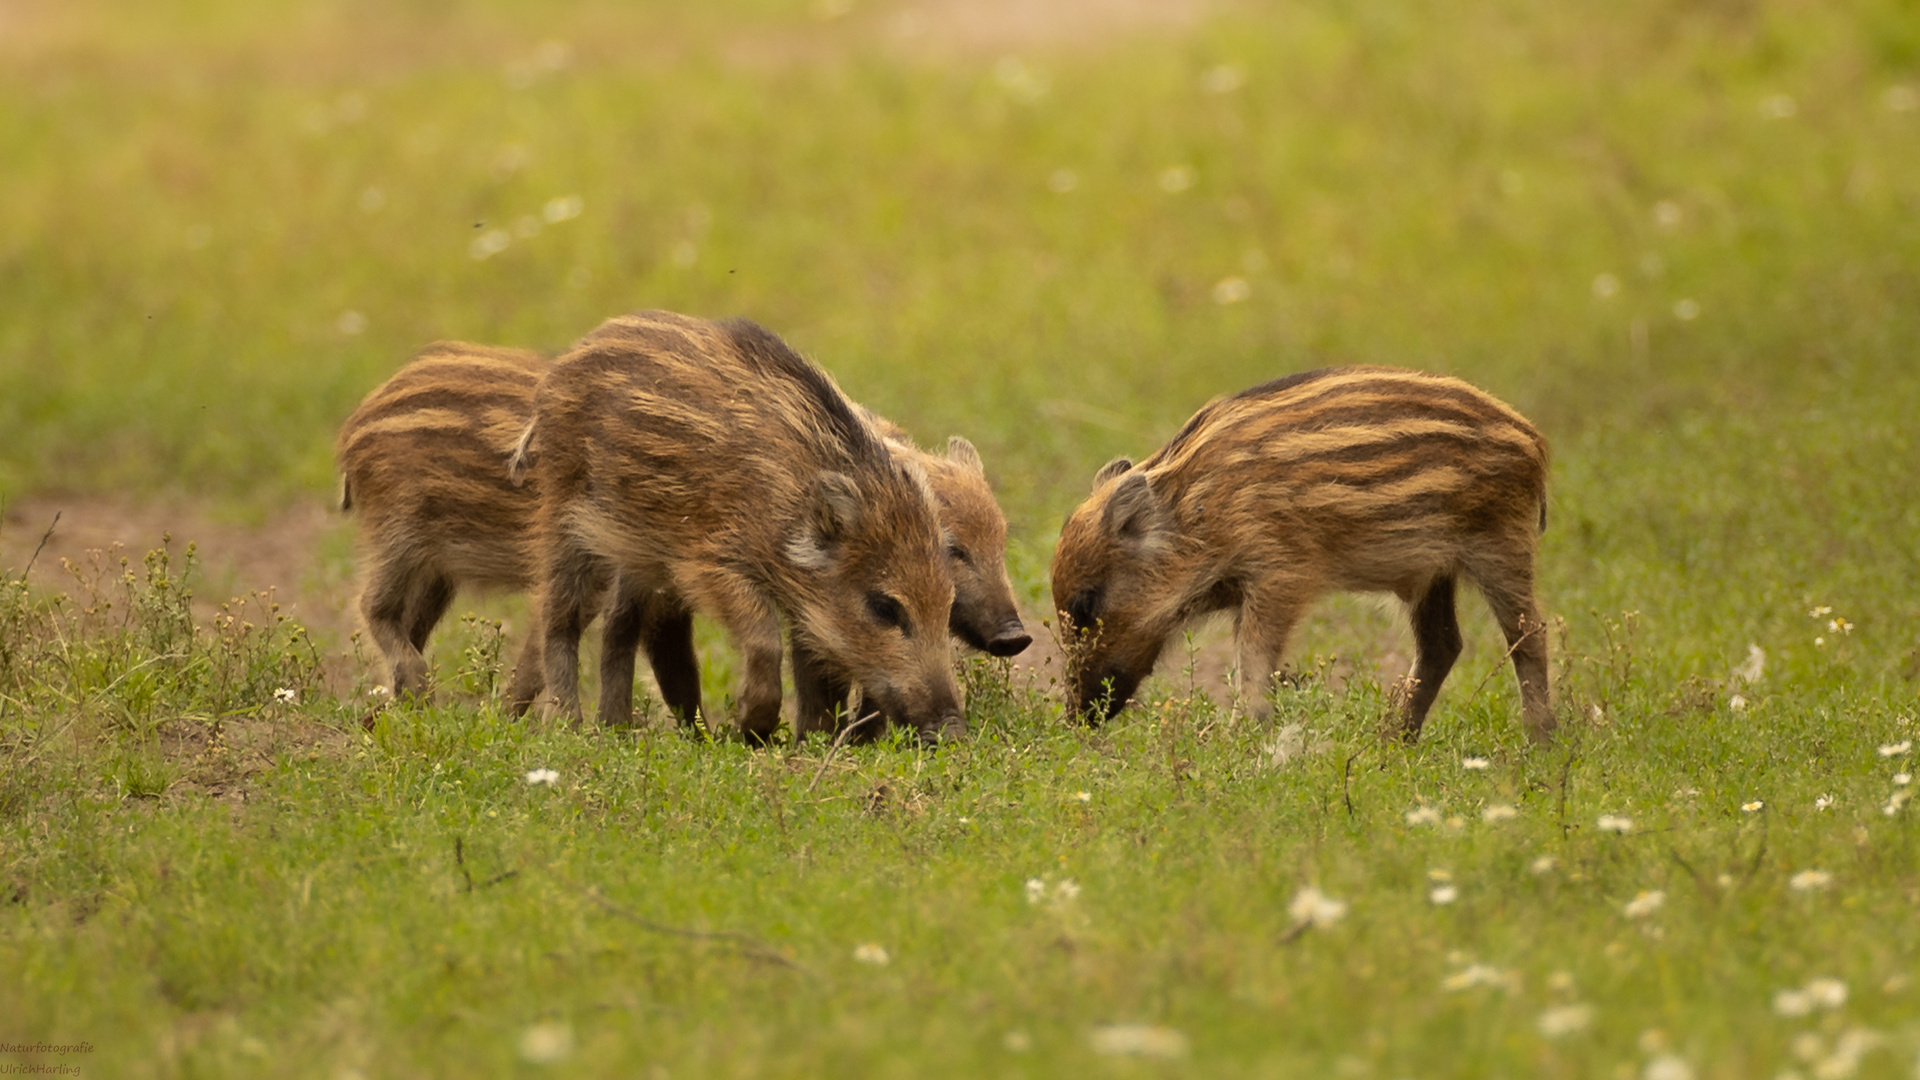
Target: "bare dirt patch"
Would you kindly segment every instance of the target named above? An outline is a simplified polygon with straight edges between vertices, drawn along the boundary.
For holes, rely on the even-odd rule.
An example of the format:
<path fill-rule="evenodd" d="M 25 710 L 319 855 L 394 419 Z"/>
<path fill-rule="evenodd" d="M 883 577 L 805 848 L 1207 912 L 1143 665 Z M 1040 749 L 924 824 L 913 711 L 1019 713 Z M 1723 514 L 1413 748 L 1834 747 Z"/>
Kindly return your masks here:
<path fill-rule="evenodd" d="M 43 494 L 8 504 L 0 521 L 0 571 L 16 575 L 26 570 L 32 585 L 53 591 L 70 591 L 76 582 L 64 564 L 86 565 L 96 550 L 138 566 L 146 552 L 167 542 L 177 561 L 193 543 L 198 567 L 194 589 L 197 601 L 210 606 L 239 595 L 271 590 L 284 613 L 312 629 L 344 634 L 352 629 L 351 584 L 346 566 L 321 557 L 326 540 L 347 525 L 319 500 L 287 507 L 254 526 L 223 519 L 206 507 L 176 502 L 145 503 L 114 495 L 55 496 Z"/>

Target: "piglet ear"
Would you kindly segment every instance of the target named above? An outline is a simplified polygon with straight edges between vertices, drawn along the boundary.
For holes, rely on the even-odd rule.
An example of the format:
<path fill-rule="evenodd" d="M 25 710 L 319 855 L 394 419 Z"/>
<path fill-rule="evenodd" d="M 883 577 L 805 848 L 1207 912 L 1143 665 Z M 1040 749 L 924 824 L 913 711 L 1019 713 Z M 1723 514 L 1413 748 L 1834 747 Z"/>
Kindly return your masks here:
<path fill-rule="evenodd" d="M 1092 487 L 1097 490 L 1115 477 L 1127 472 L 1132 469 L 1134 464 L 1128 457 L 1118 457 L 1104 465 L 1095 475 Z"/>
<path fill-rule="evenodd" d="M 826 546 L 837 543 L 853 530 L 859 522 L 863 509 L 860 488 L 851 477 L 839 472 L 824 472 L 815 479 L 811 494 L 812 504 L 810 513 L 812 530 L 816 539 Z"/>
<path fill-rule="evenodd" d="M 947 454 L 947 459 L 984 476 L 984 465 L 974 445 L 964 437 L 956 435 L 950 438 Z"/>
<path fill-rule="evenodd" d="M 1152 540 L 1169 527 L 1168 513 L 1160 498 L 1153 490 L 1144 474 L 1134 473 L 1123 478 L 1110 497 L 1105 509 L 1104 522 L 1109 533 L 1120 540 Z"/>
<path fill-rule="evenodd" d="M 860 490 L 852 478 L 842 473 L 826 472 L 816 477 L 809 494 L 810 503 L 801 530 L 788 541 L 787 555 L 796 565 L 809 570 L 825 570 L 832 561 L 832 551 L 858 524 L 863 510 Z"/>

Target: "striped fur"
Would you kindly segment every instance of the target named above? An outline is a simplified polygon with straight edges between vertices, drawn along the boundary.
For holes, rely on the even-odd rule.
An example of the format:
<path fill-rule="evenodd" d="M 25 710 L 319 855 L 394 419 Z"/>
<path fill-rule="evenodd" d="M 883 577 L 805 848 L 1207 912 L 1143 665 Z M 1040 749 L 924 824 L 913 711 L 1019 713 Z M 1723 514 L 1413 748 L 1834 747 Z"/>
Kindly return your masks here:
<path fill-rule="evenodd" d="M 665 312 L 643 312 L 608 321 L 556 361 L 540 385 L 518 463 L 541 491 L 535 530 L 541 582 L 539 622 L 550 711 L 578 717 L 577 641 L 597 595 L 617 581 L 619 596 L 607 628 L 601 718 L 615 723 L 631 685 L 633 649 L 645 644 L 668 704 L 686 718 L 699 708 L 699 690 L 686 625 L 693 610 L 708 612 L 728 631 L 746 662 L 737 723 L 750 741 L 766 741 L 780 721 L 782 620 L 797 645 L 847 674 L 882 711 L 933 737 L 962 728 L 946 630 L 953 593 L 935 501 L 924 470 L 911 459 L 895 460 L 878 430 L 824 373 L 763 328 L 745 321 L 714 323 Z"/>
<path fill-rule="evenodd" d="M 532 491 L 509 483 L 505 464 L 525 423 L 545 360 L 534 352 L 441 341 L 426 347 L 402 370 L 367 396 L 340 429 L 334 450 L 342 481 L 342 508 L 358 516 L 365 581 L 359 604 L 370 633 L 391 667 L 395 694 L 418 694 L 425 689 L 426 667 L 420 651 L 460 588 L 525 589 L 531 583 L 529 550 L 525 547 L 537 501 Z"/>
<path fill-rule="evenodd" d="M 1349 367 L 1308 372 L 1270 382 L 1203 407 L 1168 444 L 1138 466 L 1122 458 L 1101 470 L 1092 493 L 1063 527 L 1053 564 L 1053 594 L 1070 637 L 1069 686 L 1075 711 L 1121 709 L 1179 627 L 1211 611 L 1234 610 L 1244 695 L 1256 716 L 1270 716 L 1270 684 L 1290 632 L 1312 600 L 1330 591 L 1383 591 L 1398 595 L 1410 608 L 1418 655 L 1403 719 L 1407 736 L 1413 739 L 1462 646 L 1453 607 L 1455 584 L 1461 577 L 1479 585 L 1511 645 L 1528 732 L 1543 741 L 1555 724 L 1548 703 L 1546 639 L 1534 598 L 1533 574 L 1538 532 L 1545 526 L 1547 448 L 1538 431 L 1515 410 L 1459 379 L 1388 367 Z"/>

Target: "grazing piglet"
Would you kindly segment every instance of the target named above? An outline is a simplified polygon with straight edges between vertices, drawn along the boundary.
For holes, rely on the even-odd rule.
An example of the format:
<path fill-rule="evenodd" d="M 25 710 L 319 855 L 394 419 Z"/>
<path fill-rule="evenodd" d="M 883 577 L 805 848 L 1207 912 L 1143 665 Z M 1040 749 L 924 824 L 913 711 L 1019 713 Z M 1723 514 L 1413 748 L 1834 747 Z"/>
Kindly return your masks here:
<path fill-rule="evenodd" d="M 956 589 L 948 629 L 968 646 L 1001 658 L 1017 655 L 1032 642 L 1018 613 L 1005 565 L 1006 521 L 988 483 L 979 453 L 965 437 L 951 437 L 945 457 L 921 451 L 901 428 L 869 412 L 868 417 L 885 438 L 889 451 L 897 458 L 914 460 L 927 473 L 945 533 L 948 568 Z M 794 679 L 799 708 L 795 728 L 796 740 L 812 731 L 832 729 L 837 708 L 847 703 L 850 681 L 797 641 L 793 644 Z"/>
<path fill-rule="evenodd" d="M 1555 724 L 1548 702 L 1547 642 L 1533 594 L 1537 534 L 1545 526 L 1546 445 L 1540 433 L 1511 407 L 1457 379 L 1408 370 L 1352 366 L 1296 374 L 1208 404 L 1165 446 L 1139 466 L 1120 458 L 1098 471 L 1092 496 L 1073 512 L 1063 529 L 1052 566 L 1052 593 L 1067 635 L 1070 704 L 1077 713 L 1117 714 L 1155 663 L 1168 639 L 1195 616 L 1234 610 L 1243 693 L 1255 717 L 1271 716 L 1270 685 L 1289 633 L 1315 597 L 1336 590 L 1393 592 L 1409 605 L 1418 653 L 1403 717 L 1405 738 L 1413 740 L 1462 646 L 1453 597 L 1462 576 L 1479 586 L 1511 646 L 1529 736 L 1545 742 Z"/>
<path fill-rule="evenodd" d="M 536 384 L 547 363 L 537 353 L 442 341 L 425 347 L 406 367 L 368 395 L 343 426 L 336 441 L 336 460 L 343 479 L 341 507 L 359 517 L 365 582 L 359 605 L 370 631 L 392 669 L 394 695 L 418 695 L 425 690 L 426 667 L 421 650 L 460 588 L 523 590 L 531 584 L 531 557 L 526 545 L 537 504 L 532 491 L 509 483 L 507 461 L 525 426 Z M 522 669 L 534 658 L 530 649 L 522 655 Z"/>
<path fill-rule="evenodd" d="M 942 534 L 926 475 L 916 461 L 894 459 L 876 429 L 826 374 L 771 333 L 746 320 L 715 323 L 665 312 L 644 312 L 609 320 L 555 362 L 537 391 L 534 414 L 513 464 L 516 475 L 530 471 L 541 493 L 536 525 L 545 680 L 552 711 L 578 719 L 578 639 L 599 595 L 617 580 L 619 626 L 608 626 L 601 706 L 630 699 L 633 646 L 646 642 L 668 705 L 685 717 L 698 707 L 699 688 L 686 621 L 695 610 L 709 613 L 727 630 L 745 660 L 737 724 L 750 742 L 765 743 L 780 721 L 783 616 L 796 641 L 851 677 L 878 706 L 931 739 L 965 730 L 945 629 L 953 597 Z"/>

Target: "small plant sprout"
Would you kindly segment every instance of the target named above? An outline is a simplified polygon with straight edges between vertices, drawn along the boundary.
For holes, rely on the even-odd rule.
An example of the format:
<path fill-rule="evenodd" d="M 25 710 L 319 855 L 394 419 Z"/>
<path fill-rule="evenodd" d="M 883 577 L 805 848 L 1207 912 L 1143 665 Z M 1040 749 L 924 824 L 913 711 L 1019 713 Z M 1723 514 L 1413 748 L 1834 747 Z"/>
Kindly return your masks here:
<path fill-rule="evenodd" d="M 888 950 L 878 943 L 868 942 L 856 946 L 852 954 L 853 958 L 856 962 L 876 967 L 889 965 L 891 959 Z"/>
<path fill-rule="evenodd" d="M 1307 927 L 1326 929 L 1336 924 L 1346 915 L 1348 908 L 1347 902 L 1330 897 L 1314 886 L 1307 886 L 1300 890 L 1289 905 L 1289 914 L 1294 919 L 1296 928 L 1303 929 Z"/>
<path fill-rule="evenodd" d="M 1634 823 L 1629 817 L 1603 814 L 1599 816 L 1596 822 L 1596 826 L 1600 831 L 1620 835 L 1626 835 L 1633 831 Z"/>
<path fill-rule="evenodd" d="M 1494 804 L 1483 808 L 1481 816 L 1483 821 L 1490 824 L 1513 819 L 1519 815 L 1516 807 L 1506 804 Z"/>
<path fill-rule="evenodd" d="M 1798 872 L 1789 879 L 1789 887 L 1796 892 L 1809 892 L 1823 890 L 1832 884 L 1832 873 L 1823 870 L 1809 869 Z"/>
<path fill-rule="evenodd" d="M 1469 756 L 1462 759 L 1461 764 L 1464 769 L 1471 771 L 1484 771 L 1490 767 L 1491 761 L 1485 757 Z"/>
<path fill-rule="evenodd" d="M 545 768 L 539 768 L 525 772 L 525 778 L 527 783 L 534 786 L 553 785 L 557 783 L 559 775 L 556 770 Z"/>
<path fill-rule="evenodd" d="M 1555 1039 L 1581 1031 L 1590 1026 L 1594 1016 L 1593 1006 L 1585 1004 L 1571 1004 L 1550 1008 L 1541 1013 L 1536 1022 L 1536 1028 L 1544 1038 Z"/>
<path fill-rule="evenodd" d="M 1623 905 L 1622 912 L 1630 919 L 1640 919 L 1650 916 L 1664 905 L 1666 898 L 1664 891 L 1658 890 L 1643 890 Z"/>

